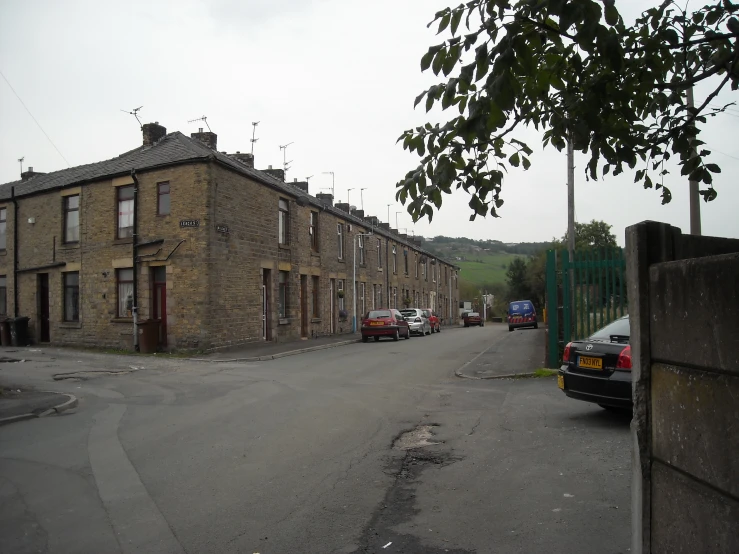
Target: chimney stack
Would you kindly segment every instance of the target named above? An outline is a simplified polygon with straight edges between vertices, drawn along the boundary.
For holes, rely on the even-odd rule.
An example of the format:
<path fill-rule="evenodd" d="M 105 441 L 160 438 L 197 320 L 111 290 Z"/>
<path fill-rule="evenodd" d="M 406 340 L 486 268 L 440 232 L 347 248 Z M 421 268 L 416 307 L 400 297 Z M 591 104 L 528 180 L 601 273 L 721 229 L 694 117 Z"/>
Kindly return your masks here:
<path fill-rule="evenodd" d="M 329 193 L 318 193 L 317 195 L 316 193 L 316 198 L 321 201 L 325 204 L 329 206 L 333 206 L 333 195 Z"/>
<path fill-rule="evenodd" d="M 300 181 L 299 182 L 297 178 L 294 178 L 294 180 L 291 184 L 307 193 L 309 193 L 309 183 L 306 181 Z"/>
<path fill-rule="evenodd" d="M 206 145 L 209 148 L 217 151 L 217 134 L 211 132 L 209 131 L 204 133 L 202 128 L 199 128 L 199 132 L 191 134 L 191 138 L 199 141 Z"/>
<path fill-rule="evenodd" d="M 339 209 L 348 213 L 349 213 L 350 209 L 350 205 L 347 203 L 340 202 L 335 204 L 335 207 Z"/>
<path fill-rule="evenodd" d="M 143 140 L 143 146 L 150 146 L 152 145 L 166 136 L 167 132 L 166 128 L 162 126 L 157 122 L 144 124 L 142 128 Z"/>
<path fill-rule="evenodd" d="M 29 166 L 27 170 L 27 171 L 21 173 L 21 177 L 22 181 L 26 181 L 33 177 L 37 175 L 43 175 L 46 173 L 38 172 L 34 172 L 32 166 Z"/>
<path fill-rule="evenodd" d="M 230 157 L 237 160 L 250 168 L 254 168 L 254 158 L 253 154 L 249 153 L 242 153 L 238 151 L 233 154 L 229 154 Z"/>
<path fill-rule="evenodd" d="M 354 208 L 354 209 L 351 210 L 351 214 L 361 219 L 364 219 L 364 212 L 363 210 Z"/>
<path fill-rule="evenodd" d="M 379 227 L 385 230 L 389 231 L 390 228 L 389 223 L 385 223 L 381 222 L 379 223 Z"/>
<path fill-rule="evenodd" d="M 377 227 L 379 223 L 378 217 L 374 216 L 368 216 L 364 219 L 372 226 Z"/>
<path fill-rule="evenodd" d="M 285 177 L 283 169 L 273 169 L 273 165 L 269 165 L 267 170 L 262 170 L 262 171 L 284 182 Z"/>

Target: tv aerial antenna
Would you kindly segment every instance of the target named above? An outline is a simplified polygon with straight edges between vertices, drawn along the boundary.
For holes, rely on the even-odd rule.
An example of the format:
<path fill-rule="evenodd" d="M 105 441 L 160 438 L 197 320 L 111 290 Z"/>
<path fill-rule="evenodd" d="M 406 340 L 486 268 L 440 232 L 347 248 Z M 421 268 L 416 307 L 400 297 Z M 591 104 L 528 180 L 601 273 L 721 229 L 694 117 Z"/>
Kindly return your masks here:
<path fill-rule="evenodd" d="M 135 107 L 132 111 L 124 110 L 119 110 L 130 115 L 133 115 L 136 119 L 141 129 L 143 128 L 143 126 L 140 119 L 139 118 L 138 113 L 143 107 L 144 106 L 140 106 L 136 108 Z"/>
<path fill-rule="evenodd" d="M 251 140 L 250 138 L 251 146 L 251 153 L 253 157 L 254 148 L 254 145 L 259 139 L 255 137 L 257 125 L 261 122 L 258 121 L 256 122 L 252 122 L 253 130 L 253 134 Z"/>
<path fill-rule="evenodd" d="M 25 157 L 23 156 L 17 160 L 20 164 L 21 175 L 22 173 L 23 175 L 23 164 Z"/>
<path fill-rule="evenodd" d="M 206 125 L 208 129 L 209 132 L 213 132 L 212 131 L 207 122 L 207 118 L 204 114 L 204 116 L 192 120 L 188 120 L 188 123 L 191 123 L 199 121 L 203 121 Z"/>
<path fill-rule="evenodd" d="M 283 152 L 283 170 L 285 175 L 285 179 L 287 178 L 286 177 L 289 165 L 293 161 L 287 161 L 286 158 L 286 153 L 287 147 L 295 143 L 293 142 L 287 143 L 289 144 L 279 146 L 279 147 Z"/>

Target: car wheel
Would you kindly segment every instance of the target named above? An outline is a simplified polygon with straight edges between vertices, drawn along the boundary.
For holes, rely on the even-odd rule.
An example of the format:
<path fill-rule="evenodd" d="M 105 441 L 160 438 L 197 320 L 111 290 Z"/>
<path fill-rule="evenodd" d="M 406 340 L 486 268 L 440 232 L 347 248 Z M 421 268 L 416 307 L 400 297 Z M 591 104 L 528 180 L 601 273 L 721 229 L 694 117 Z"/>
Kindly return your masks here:
<path fill-rule="evenodd" d="M 395 334 L 393 336 L 393 341 L 398 341 L 399 339 L 399 332 L 396 328 Z"/>
<path fill-rule="evenodd" d="M 405 338 L 406 340 L 410 339 L 411 333 L 410 334 L 410 329 L 408 329 L 406 333 Z"/>
<path fill-rule="evenodd" d="M 465 329 L 466 328 L 470 326 L 468 324 L 464 324 Z"/>
<path fill-rule="evenodd" d="M 533 328 L 536 329 L 538 329 L 538 323 L 535 323 Z"/>
<path fill-rule="evenodd" d="M 362 337 L 362 341 L 363 343 L 367 343 L 368 341 L 368 337 L 364 335 Z"/>
<path fill-rule="evenodd" d="M 434 327 L 431 327 L 431 334 L 433 334 L 435 332 Z"/>
<path fill-rule="evenodd" d="M 631 410 L 627 408 L 599 404 L 600 407 L 610 412 L 620 414 L 624 414 L 631 413 L 632 410 Z"/>
<path fill-rule="evenodd" d="M 512 332 L 513 331 L 513 327 L 509 326 L 509 332 Z"/>
<path fill-rule="evenodd" d="M 375 342 L 379 342 L 380 341 L 380 337 L 379 336 L 375 336 L 374 339 Z"/>
<path fill-rule="evenodd" d="M 482 327 L 484 326 L 484 324 L 482 321 L 479 326 Z"/>

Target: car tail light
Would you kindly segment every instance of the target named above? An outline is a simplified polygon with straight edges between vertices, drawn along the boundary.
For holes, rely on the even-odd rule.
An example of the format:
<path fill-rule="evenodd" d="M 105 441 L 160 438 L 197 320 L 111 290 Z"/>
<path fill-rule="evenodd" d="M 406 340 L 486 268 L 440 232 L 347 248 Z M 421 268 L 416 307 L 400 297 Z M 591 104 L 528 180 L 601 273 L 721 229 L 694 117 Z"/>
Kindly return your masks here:
<path fill-rule="evenodd" d="M 631 371 L 632 367 L 631 354 L 631 349 L 630 345 L 624 348 L 619 355 L 616 366 L 616 369 Z"/>
<path fill-rule="evenodd" d="M 563 353 L 563 362 L 568 363 L 569 363 L 570 359 L 571 351 L 571 347 L 572 343 L 571 342 L 566 345 L 566 346 Z"/>
<path fill-rule="evenodd" d="M 419 317 L 418 317 L 414 320 L 417 324 L 418 323 L 422 322 L 421 318 Z"/>

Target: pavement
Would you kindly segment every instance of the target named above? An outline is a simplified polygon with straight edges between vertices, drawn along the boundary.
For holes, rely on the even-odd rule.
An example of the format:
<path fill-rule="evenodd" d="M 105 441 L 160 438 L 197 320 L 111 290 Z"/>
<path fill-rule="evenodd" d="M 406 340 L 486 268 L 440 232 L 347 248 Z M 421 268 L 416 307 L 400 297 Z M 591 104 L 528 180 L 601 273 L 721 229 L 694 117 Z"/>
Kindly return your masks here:
<path fill-rule="evenodd" d="M 57 414 L 75 407 L 77 403 L 76 398 L 72 395 L 54 392 L 37 391 L 3 386 L 0 390 L 0 425 L 7 424 L 36 417 L 43 417 L 47 415 Z"/>
<path fill-rule="evenodd" d="M 531 376 L 535 370 L 544 367 L 545 341 L 545 334 L 544 329 L 518 329 L 508 333 L 507 324 L 487 324 L 487 327 L 495 329 L 494 338 L 484 350 L 464 364 L 456 372 L 457 376 L 470 379 L 490 379 L 511 378 Z M 473 332 L 478 328 L 471 328 L 466 331 Z"/>
<path fill-rule="evenodd" d="M 628 419 L 562 395 L 553 378 L 469 380 L 454 375 L 463 365 L 491 354 L 490 346 L 519 340 L 522 349 L 529 336 L 488 324 L 484 328 L 458 329 L 398 342 L 358 343 L 266 361 L 213 363 L 147 356 L 118 356 L 50 351 L 22 352 L 26 363 L 0 365 L 0 380 L 26 385 L 25 380 L 77 396 L 80 405 L 70 416 L 28 420 L 0 427 L 0 552 L 83 553 L 313 553 L 492 553 L 549 552 L 557 554 L 626 553 L 630 543 L 630 440 Z M 515 342 L 499 350 L 497 356 L 513 355 Z"/>
<path fill-rule="evenodd" d="M 301 354 L 312 351 L 343 346 L 357 342 L 361 338 L 359 334 L 336 335 L 281 342 L 257 342 L 219 350 L 191 357 L 194 361 L 207 361 L 216 362 L 231 361 L 236 362 L 263 361 L 293 355 Z"/>

